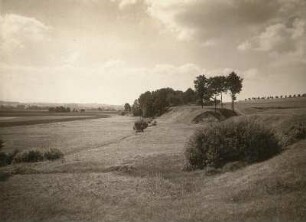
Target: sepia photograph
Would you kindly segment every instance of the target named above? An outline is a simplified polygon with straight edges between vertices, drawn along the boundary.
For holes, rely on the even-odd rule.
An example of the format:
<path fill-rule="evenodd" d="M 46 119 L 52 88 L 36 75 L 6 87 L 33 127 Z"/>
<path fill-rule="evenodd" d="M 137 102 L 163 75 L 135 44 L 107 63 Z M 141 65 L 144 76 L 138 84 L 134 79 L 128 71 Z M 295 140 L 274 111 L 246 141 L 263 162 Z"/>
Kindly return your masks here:
<path fill-rule="evenodd" d="M 243 222 L 306 222 L 306 0 L 0 0 L 0 222 Z"/>

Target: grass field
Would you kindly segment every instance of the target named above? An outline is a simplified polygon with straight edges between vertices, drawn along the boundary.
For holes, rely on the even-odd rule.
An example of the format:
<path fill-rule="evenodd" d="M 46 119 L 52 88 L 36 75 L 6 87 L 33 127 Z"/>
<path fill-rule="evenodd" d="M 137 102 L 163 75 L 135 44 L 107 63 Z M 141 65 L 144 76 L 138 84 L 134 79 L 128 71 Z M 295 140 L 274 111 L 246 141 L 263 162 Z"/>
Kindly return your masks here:
<path fill-rule="evenodd" d="M 58 148 L 65 154 L 65 159 L 51 162 L 27 163 L 14 164 L 0 168 L 2 179 L 0 183 L 0 221 L 253 221 L 306 221 L 306 141 L 302 140 L 288 147 L 279 155 L 269 160 L 251 165 L 234 171 L 227 171 L 215 174 L 206 170 L 187 172 L 182 170 L 185 164 L 184 153 L 185 143 L 193 132 L 202 125 L 192 123 L 192 119 L 213 108 L 202 109 L 196 106 L 173 107 L 169 112 L 157 119 L 157 126 L 148 127 L 144 133 L 134 133 L 132 128 L 135 117 L 112 115 L 108 118 L 100 118 L 29 125 L 23 125 L 0 128 L 1 139 L 5 142 L 3 150 L 9 152 L 17 148 L 20 150 Z M 306 99 L 299 99 L 257 102 L 240 102 L 236 104 L 237 112 L 250 118 L 256 118 L 279 131 L 293 121 L 306 121 Z"/>

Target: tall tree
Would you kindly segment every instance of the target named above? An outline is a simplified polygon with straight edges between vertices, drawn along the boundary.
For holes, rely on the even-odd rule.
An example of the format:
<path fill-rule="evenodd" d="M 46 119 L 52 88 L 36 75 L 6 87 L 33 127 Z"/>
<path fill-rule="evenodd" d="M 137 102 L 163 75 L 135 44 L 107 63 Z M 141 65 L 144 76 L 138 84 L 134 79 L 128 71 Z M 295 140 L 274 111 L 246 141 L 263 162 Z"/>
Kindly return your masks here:
<path fill-rule="evenodd" d="M 209 100 L 211 97 L 212 96 L 208 86 L 208 80 L 205 75 L 200 75 L 198 76 L 197 76 L 195 81 L 194 82 L 195 89 L 198 96 L 200 100 L 200 103 L 203 109 L 204 101 L 209 101 Z"/>
<path fill-rule="evenodd" d="M 221 104 L 221 108 L 223 108 L 223 93 L 226 93 L 228 89 L 227 80 L 228 79 L 224 76 L 218 76 L 217 79 L 218 77 L 218 81 L 220 85 L 219 84 L 220 100 Z"/>
<path fill-rule="evenodd" d="M 222 82 L 223 84 L 221 76 L 214 76 L 216 77 L 212 77 L 208 79 L 208 87 L 211 94 L 213 95 L 214 99 L 215 113 L 216 111 L 217 101 L 217 97 L 222 91 Z"/>
<path fill-rule="evenodd" d="M 229 74 L 226 79 L 228 90 L 230 91 L 232 102 L 232 109 L 234 112 L 234 102 L 236 99 L 236 95 L 240 93 L 242 89 L 242 86 L 243 78 L 239 77 L 235 72 L 233 72 Z"/>

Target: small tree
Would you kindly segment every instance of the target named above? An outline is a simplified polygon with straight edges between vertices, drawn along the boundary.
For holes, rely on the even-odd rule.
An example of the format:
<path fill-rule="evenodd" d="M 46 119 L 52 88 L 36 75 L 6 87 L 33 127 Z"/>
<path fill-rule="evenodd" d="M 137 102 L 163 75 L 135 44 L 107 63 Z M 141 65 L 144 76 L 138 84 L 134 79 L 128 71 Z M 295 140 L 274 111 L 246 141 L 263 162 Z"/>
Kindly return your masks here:
<path fill-rule="evenodd" d="M 232 102 L 232 109 L 234 112 L 234 102 L 236 99 L 236 95 L 240 93 L 242 89 L 242 84 L 243 78 L 239 77 L 235 72 L 233 72 L 229 74 L 226 79 L 228 90 L 230 91 Z"/>
<path fill-rule="evenodd" d="M 131 112 L 131 107 L 129 103 L 125 103 L 124 108 L 126 112 Z"/>

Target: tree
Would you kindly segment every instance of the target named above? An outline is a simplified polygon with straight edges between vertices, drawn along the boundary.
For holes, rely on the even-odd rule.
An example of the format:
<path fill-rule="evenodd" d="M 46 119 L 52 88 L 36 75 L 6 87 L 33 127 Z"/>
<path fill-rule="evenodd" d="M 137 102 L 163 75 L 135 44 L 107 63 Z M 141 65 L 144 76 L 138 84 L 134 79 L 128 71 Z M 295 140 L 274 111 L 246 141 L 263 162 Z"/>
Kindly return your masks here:
<path fill-rule="evenodd" d="M 216 75 L 216 77 L 212 77 L 208 79 L 208 86 L 209 90 L 212 94 L 214 98 L 214 101 L 215 111 L 216 113 L 217 99 L 218 94 L 219 96 L 220 90 L 220 84 L 219 79 Z"/>
<path fill-rule="evenodd" d="M 208 83 L 209 81 L 209 90 L 212 94 L 214 97 L 215 108 L 215 112 L 216 112 L 217 100 L 217 96 L 220 95 L 221 95 L 221 107 L 223 107 L 222 100 L 222 93 L 227 91 L 226 77 L 222 76 L 217 76 L 209 78 Z"/>
<path fill-rule="evenodd" d="M 239 77 L 235 72 L 233 72 L 229 74 L 226 79 L 228 90 L 230 91 L 232 102 L 232 109 L 234 112 L 234 102 L 236 99 L 236 95 L 240 93 L 242 89 L 242 84 L 243 78 Z"/>
<path fill-rule="evenodd" d="M 154 101 L 152 93 L 149 91 L 146 92 L 140 95 L 138 100 L 140 108 L 142 111 L 142 115 L 145 117 L 153 116 L 154 114 L 154 109 L 153 105 Z"/>
<path fill-rule="evenodd" d="M 204 101 L 209 101 L 212 95 L 210 91 L 209 90 L 208 83 L 208 79 L 204 76 L 206 75 L 201 75 L 197 76 L 195 81 L 194 82 L 195 89 L 198 96 L 200 100 L 200 103 L 203 109 Z"/>
<path fill-rule="evenodd" d="M 132 112 L 134 116 L 141 116 L 142 115 L 142 111 L 139 104 L 138 100 L 136 99 L 133 104 L 132 108 Z"/>
<path fill-rule="evenodd" d="M 183 96 L 183 100 L 185 104 L 192 103 L 194 103 L 196 100 L 196 94 L 194 90 L 190 88 L 189 88 L 184 92 Z"/>
<path fill-rule="evenodd" d="M 223 108 L 223 100 L 222 96 L 223 94 L 221 93 L 226 93 L 228 89 L 227 80 L 228 79 L 224 76 L 218 76 L 217 79 L 218 77 L 218 81 L 220 85 L 219 86 L 219 91 L 221 96 L 220 101 L 221 99 L 221 108 Z"/>
<path fill-rule="evenodd" d="M 129 103 L 125 103 L 124 108 L 125 111 L 127 112 L 131 112 L 131 107 Z"/>

